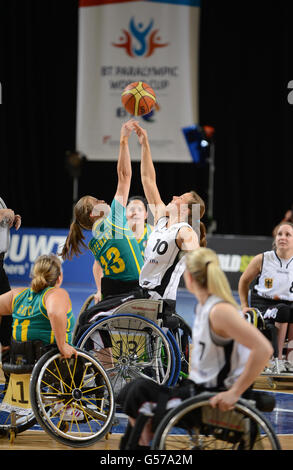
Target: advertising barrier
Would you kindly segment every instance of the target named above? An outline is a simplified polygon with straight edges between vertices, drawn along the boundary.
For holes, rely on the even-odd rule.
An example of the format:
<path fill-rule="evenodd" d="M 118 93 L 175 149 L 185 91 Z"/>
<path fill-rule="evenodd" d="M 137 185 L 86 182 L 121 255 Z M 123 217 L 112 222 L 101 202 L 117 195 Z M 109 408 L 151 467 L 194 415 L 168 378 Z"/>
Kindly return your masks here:
<path fill-rule="evenodd" d="M 42 254 L 55 253 L 59 253 L 64 243 L 69 229 L 29 228 L 21 228 L 19 231 L 11 230 L 10 248 L 8 253 L 5 258 L 4 263 L 6 272 L 12 285 L 29 285 L 31 268 L 36 258 Z M 257 254 L 272 249 L 272 243 L 273 239 L 270 237 L 248 237 L 228 235 L 207 235 L 208 247 L 213 249 L 218 254 L 221 266 L 228 278 L 233 290 L 237 290 L 239 278 L 251 259 Z M 89 250 L 85 250 L 83 254 L 68 261 L 63 262 L 64 283 L 68 284 L 91 285 L 95 286 L 92 269 L 94 259 L 92 254 Z M 91 232 L 87 232 L 85 242 L 87 243 L 91 237 Z M 184 286 L 182 279 L 180 286 Z"/>
<path fill-rule="evenodd" d="M 44 254 L 54 253 L 59 254 L 68 234 L 68 229 L 30 228 L 20 228 L 19 231 L 11 230 L 10 245 L 9 250 L 4 260 L 4 267 L 9 279 L 11 285 L 16 286 L 28 285 L 30 282 L 30 275 L 32 266 L 37 257 Z M 94 259 L 92 253 L 88 250 L 84 250 L 83 254 L 77 257 L 75 256 L 69 261 L 67 260 L 63 262 L 64 283 L 69 284 L 78 284 L 95 285 L 92 270 Z M 86 235 L 85 244 L 91 239 L 91 232 L 87 232 Z"/>
<path fill-rule="evenodd" d="M 221 267 L 227 276 L 233 291 L 238 290 L 238 282 L 240 277 L 253 257 L 258 254 L 272 249 L 273 238 L 271 237 L 236 236 L 230 235 L 215 235 L 209 236 L 208 234 L 207 239 L 208 247 L 214 250 L 218 255 Z"/>

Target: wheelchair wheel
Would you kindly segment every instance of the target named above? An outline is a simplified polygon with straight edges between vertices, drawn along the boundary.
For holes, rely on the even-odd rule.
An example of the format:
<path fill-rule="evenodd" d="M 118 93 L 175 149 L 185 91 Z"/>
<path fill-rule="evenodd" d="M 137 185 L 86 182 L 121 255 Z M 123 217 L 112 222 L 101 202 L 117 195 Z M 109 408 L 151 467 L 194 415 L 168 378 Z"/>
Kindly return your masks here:
<path fill-rule="evenodd" d="M 31 376 L 30 393 L 31 404 L 36 418 L 41 427 L 56 440 L 63 444 L 73 447 L 82 447 L 91 446 L 109 432 L 114 418 L 115 411 L 113 390 L 109 379 L 104 369 L 96 359 L 84 351 L 78 350 L 78 355 L 69 359 L 61 359 L 59 351 L 55 350 L 44 355 L 36 364 Z"/>
<path fill-rule="evenodd" d="M 179 383 L 184 379 L 188 378 L 189 373 L 190 353 L 190 345 L 192 342 L 192 331 L 190 327 L 179 314 L 175 313 L 173 315 L 178 321 L 178 327 L 172 330 L 171 331 L 174 337 L 180 353 L 180 370 L 176 381 L 174 381 L 172 385 L 175 385 L 178 381 Z"/>
<path fill-rule="evenodd" d="M 169 338 L 157 324 L 150 320 L 134 314 L 115 314 L 100 320 L 87 330 L 80 339 L 77 346 L 81 349 L 91 352 L 103 365 L 110 377 L 116 397 L 125 384 L 139 377 L 151 379 L 160 384 L 166 383 L 168 385 L 172 382 L 176 361 L 174 349 Z M 108 347 L 105 347 L 105 340 L 107 341 Z"/>
<path fill-rule="evenodd" d="M 185 400 L 178 406 L 169 411 L 156 429 L 151 449 L 156 450 L 268 450 L 281 450 L 278 439 L 271 425 L 261 413 L 257 410 L 246 400 L 240 399 L 232 411 L 222 412 L 217 408 L 212 408 L 209 403 L 209 399 L 216 394 L 204 393 Z"/>
<path fill-rule="evenodd" d="M 175 338 L 171 332 L 167 330 L 167 336 L 171 343 L 174 351 L 175 357 L 175 361 L 174 372 L 173 374 L 171 383 L 168 384 L 171 386 L 175 386 L 182 373 L 181 368 L 181 359 L 182 353 L 179 348 L 178 344 Z"/>

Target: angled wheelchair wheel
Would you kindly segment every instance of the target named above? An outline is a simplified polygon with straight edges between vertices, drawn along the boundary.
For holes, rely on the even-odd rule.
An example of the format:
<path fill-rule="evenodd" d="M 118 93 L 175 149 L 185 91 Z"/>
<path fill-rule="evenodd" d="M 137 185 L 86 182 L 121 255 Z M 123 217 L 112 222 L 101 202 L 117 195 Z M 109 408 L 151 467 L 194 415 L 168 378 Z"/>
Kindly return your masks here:
<path fill-rule="evenodd" d="M 174 366 L 174 371 L 171 383 L 169 380 L 169 385 L 171 386 L 175 386 L 182 375 L 182 353 L 178 344 L 173 334 L 169 331 L 167 331 L 167 336 L 172 345 L 174 352 L 175 365 Z"/>
<path fill-rule="evenodd" d="M 179 383 L 183 380 L 187 378 L 189 374 L 190 354 L 190 345 L 192 342 L 192 331 L 190 327 L 180 315 L 174 312 L 173 317 L 178 320 L 178 325 L 175 329 L 171 329 L 172 334 L 176 342 L 180 355 L 180 368 L 178 376 L 176 380 L 172 385 L 174 385 L 178 382 Z"/>
<path fill-rule="evenodd" d="M 217 408 L 212 408 L 209 403 L 209 399 L 216 394 L 204 393 L 185 400 L 178 406 L 168 412 L 157 428 L 152 443 L 152 450 L 159 450 L 240 450 L 277 450 L 281 449 L 278 439 L 269 421 L 246 400 L 240 399 L 236 404 L 234 410 L 222 412 Z"/>
<path fill-rule="evenodd" d="M 54 350 L 44 355 L 37 363 L 32 373 L 30 388 L 30 397 L 32 406 L 36 419 L 41 427 L 51 436 L 60 443 L 73 447 L 82 447 L 91 446 L 109 432 L 113 423 L 115 412 L 114 396 L 111 384 L 107 374 L 99 362 L 85 351 L 77 350 L 78 355 L 69 359 L 62 359 L 58 350 Z"/>
<path fill-rule="evenodd" d="M 111 380 L 114 389 L 115 397 L 125 384 L 137 378 L 146 378 L 154 381 L 160 384 L 165 384 L 170 385 L 172 382 L 176 361 L 174 349 L 170 340 L 163 330 L 153 321 L 135 314 L 115 314 L 107 317 L 98 321 L 83 334 L 79 341 L 77 346 L 81 349 L 88 351 L 96 357 L 97 357 L 107 371 Z"/>

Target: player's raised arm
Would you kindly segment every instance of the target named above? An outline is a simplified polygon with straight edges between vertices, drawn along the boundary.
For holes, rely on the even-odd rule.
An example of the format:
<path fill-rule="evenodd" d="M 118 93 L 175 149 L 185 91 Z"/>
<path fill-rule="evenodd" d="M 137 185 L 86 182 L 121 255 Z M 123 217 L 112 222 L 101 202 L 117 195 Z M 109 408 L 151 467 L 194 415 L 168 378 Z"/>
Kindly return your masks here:
<path fill-rule="evenodd" d="M 127 202 L 130 188 L 132 173 L 130 154 L 128 140 L 134 127 L 133 126 L 134 120 L 130 120 L 122 125 L 120 135 L 120 144 L 118 160 L 117 167 L 118 180 L 117 189 L 114 197 L 119 200 L 120 204 L 126 207 Z"/>
<path fill-rule="evenodd" d="M 142 128 L 136 123 L 134 123 L 134 128 L 138 136 L 139 141 L 141 145 L 141 179 L 145 195 L 147 199 L 150 208 L 153 214 L 155 219 L 155 223 L 161 216 L 166 214 L 165 205 L 162 200 L 156 183 L 156 174 L 152 159 L 150 147 L 148 137 L 146 130 Z"/>

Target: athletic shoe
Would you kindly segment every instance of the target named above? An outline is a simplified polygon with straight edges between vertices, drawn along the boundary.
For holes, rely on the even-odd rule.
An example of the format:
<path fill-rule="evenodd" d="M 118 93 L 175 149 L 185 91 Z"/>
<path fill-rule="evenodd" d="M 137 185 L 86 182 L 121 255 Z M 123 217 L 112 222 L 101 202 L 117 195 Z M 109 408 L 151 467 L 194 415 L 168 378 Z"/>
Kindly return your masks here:
<path fill-rule="evenodd" d="M 272 365 L 270 365 L 264 369 L 263 374 L 268 375 L 276 375 L 288 372 L 284 360 L 276 359 L 275 360 Z"/>
<path fill-rule="evenodd" d="M 54 408 L 56 412 L 59 412 L 61 419 L 65 421 L 69 421 L 73 420 L 80 421 L 84 419 L 84 415 L 82 411 L 77 408 L 73 408 L 73 407 L 69 405 L 64 409 L 64 405 L 65 404 L 61 403 L 60 404 L 56 404 Z"/>
<path fill-rule="evenodd" d="M 72 406 L 67 406 L 64 415 L 62 416 L 62 420 L 69 421 L 81 421 L 84 419 L 84 415 L 82 411 L 76 408 L 70 407 Z"/>
<path fill-rule="evenodd" d="M 287 372 L 293 373 L 293 363 L 287 360 L 286 361 L 285 359 L 284 364 L 286 368 Z"/>

